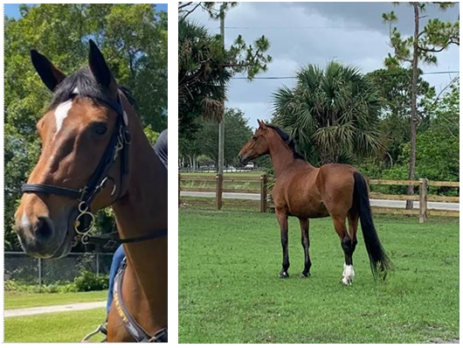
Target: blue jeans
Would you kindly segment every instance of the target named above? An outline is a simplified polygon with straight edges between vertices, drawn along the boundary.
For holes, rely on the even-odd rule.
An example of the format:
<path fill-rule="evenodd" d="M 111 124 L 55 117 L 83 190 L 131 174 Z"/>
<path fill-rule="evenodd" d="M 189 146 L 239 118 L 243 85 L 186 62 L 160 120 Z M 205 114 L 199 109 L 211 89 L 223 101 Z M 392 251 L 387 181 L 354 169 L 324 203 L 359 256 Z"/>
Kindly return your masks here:
<path fill-rule="evenodd" d="M 125 252 L 123 247 L 121 244 L 116 251 L 113 256 L 109 277 L 109 285 L 108 292 L 106 309 L 108 314 L 109 314 L 113 299 L 113 290 L 115 277 L 120 268 L 120 267 L 125 256 Z"/>

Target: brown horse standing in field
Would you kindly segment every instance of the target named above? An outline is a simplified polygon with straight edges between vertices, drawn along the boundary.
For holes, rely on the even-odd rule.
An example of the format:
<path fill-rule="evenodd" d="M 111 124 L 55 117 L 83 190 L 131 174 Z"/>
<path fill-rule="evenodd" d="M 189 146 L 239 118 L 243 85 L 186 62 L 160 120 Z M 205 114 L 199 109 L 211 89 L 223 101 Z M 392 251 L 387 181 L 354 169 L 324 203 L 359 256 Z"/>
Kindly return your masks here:
<path fill-rule="evenodd" d="M 272 191 L 276 214 L 281 231 L 281 242 L 283 250 L 283 260 L 282 269 L 279 276 L 286 279 L 289 275 L 288 270 L 290 265 L 288 251 L 288 216 L 294 216 L 299 218 L 301 229 L 301 239 L 304 252 L 304 269 L 301 276 L 307 278 L 310 274 L 311 262 L 309 252 L 309 219 L 331 216 L 345 255 L 345 262 L 342 277 L 342 284 L 351 285 L 354 277 L 354 271 L 352 258 L 357 242 L 357 232 L 359 217 L 361 223 L 367 251 L 369 256 L 372 271 L 375 278 L 379 273 L 383 278 L 390 267 L 389 260 L 382 247 L 373 223 L 366 180 L 354 167 L 344 164 L 327 164 L 318 168 L 311 165 L 301 155 L 296 152 L 294 140 L 286 133 L 278 127 L 258 121 L 259 127 L 250 140 L 244 145 L 239 154 L 240 161 L 244 164 L 263 155 L 270 154 L 277 180 Z M 346 218 L 350 229 L 346 229 Z"/>
<path fill-rule="evenodd" d="M 23 195 L 15 216 L 17 233 L 23 248 L 30 255 L 42 258 L 59 258 L 68 254 L 77 236 L 84 242 L 93 226 L 94 212 L 111 205 L 115 214 L 120 240 L 124 245 L 127 262 L 121 288 L 117 290 L 118 298 L 113 301 L 108 320 L 108 341 L 165 341 L 167 337 L 167 169 L 154 151 L 145 135 L 141 124 L 129 100 L 129 96 L 119 88 L 97 46 L 90 40 L 89 66 L 67 77 L 44 56 L 33 50 L 31 56 L 34 67 L 45 84 L 54 93 L 51 105 L 37 124 L 37 129 L 42 141 L 42 152 L 39 160 L 22 189 Z"/>

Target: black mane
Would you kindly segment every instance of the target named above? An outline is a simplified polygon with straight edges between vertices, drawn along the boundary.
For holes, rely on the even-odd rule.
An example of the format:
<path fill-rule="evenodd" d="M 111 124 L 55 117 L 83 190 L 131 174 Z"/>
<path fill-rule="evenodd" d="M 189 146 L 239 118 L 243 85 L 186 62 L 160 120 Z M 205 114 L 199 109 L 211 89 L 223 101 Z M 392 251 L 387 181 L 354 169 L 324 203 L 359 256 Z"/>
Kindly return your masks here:
<path fill-rule="evenodd" d="M 78 70 L 78 71 L 64 79 L 55 89 L 51 103 L 48 110 L 55 108 L 60 104 L 69 100 L 76 96 L 75 89 L 77 88 L 79 94 L 87 96 L 93 96 L 96 98 L 90 98 L 96 103 L 100 103 L 97 98 L 100 97 L 107 98 L 109 97 L 108 92 L 105 88 L 98 84 L 91 74 L 88 68 Z M 118 87 L 124 94 L 132 105 L 134 105 L 135 100 L 126 87 L 118 86 Z"/>
<path fill-rule="evenodd" d="M 292 151 L 295 159 L 300 159 L 305 160 L 305 157 L 297 151 L 296 147 L 296 143 L 294 139 L 287 133 L 279 127 L 275 125 L 267 124 L 266 126 L 271 128 L 277 132 L 277 133 L 281 138 L 288 146 Z"/>

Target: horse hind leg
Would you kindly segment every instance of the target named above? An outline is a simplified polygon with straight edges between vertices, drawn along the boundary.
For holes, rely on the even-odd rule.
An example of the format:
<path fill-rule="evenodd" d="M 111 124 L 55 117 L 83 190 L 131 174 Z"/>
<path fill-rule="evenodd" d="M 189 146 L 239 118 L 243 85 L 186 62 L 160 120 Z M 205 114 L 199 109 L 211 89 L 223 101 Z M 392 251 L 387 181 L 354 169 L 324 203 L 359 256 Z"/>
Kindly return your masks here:
<path fill-rule="evenodd" d="M 345 278 L 348 283 L 350 279 L 350 284 L 352 284 L 353 278 L 355 274 L 353 266 L 353 254 L 355 251 L 357 243 L 357 232 L 359 220 L 359 216 L 358 211 L 353 207 L 349 212 L 347 217 L 349 226 L 349 238 L 344 241 L 346 245 L 342 248 L 345 250 L 345 254 L 349 256 L 350 267 L 346 255 Z"/>
<path fill-rule="evenodd" d="M 346 227 L 346 216 L 333 216 L 333 220 L 335 229 L 339 237 L 341 242 L 341 246 L 344 252 L 345 257 L 345 261 L 342 276 L 341 282 L 345 285 L 352 285 L 354 276 L 355 275 L 352 258 L 357 242 L 353 235 L 348 233 Z M 349 226 L 351 225 L 349 221 Z"/>
<path fill-rule="evenodd" d="M 301 274 L 302 279 L 310 276 L 310 269 L 312 264 L 310 258 L 309 250 L 310 246 L 309 231 L 309 220 L 307 219 L 299 219 L 300 223 L 301 231 L 301 243 L 304 250 L 304 269 Z"/>

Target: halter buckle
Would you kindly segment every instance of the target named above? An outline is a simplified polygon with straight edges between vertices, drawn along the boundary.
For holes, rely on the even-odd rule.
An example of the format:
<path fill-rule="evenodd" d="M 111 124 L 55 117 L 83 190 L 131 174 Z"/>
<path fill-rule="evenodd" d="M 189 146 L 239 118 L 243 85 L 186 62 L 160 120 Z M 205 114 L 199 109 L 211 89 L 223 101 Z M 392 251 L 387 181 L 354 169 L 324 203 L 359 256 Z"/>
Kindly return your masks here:
<path fill-rule="evenodd" d="M 118 139 L 118 141 L 115 147 L 114 155 L 113 157 L 113 161 L 116 161 L 118 154 L 123 148 L 124 146 L 123 139 L 119 134 Z"/>
<path fill-rule="evenodd" d="M 85 200 L 85 197 L 88 193 L 88 188 L 86 185 L 81 191 L 81 196 L 80 196 L 79 200 L 82 204 Z M 80 204 L 79 205 L 80 207 Z"/>

